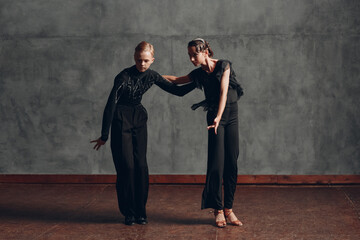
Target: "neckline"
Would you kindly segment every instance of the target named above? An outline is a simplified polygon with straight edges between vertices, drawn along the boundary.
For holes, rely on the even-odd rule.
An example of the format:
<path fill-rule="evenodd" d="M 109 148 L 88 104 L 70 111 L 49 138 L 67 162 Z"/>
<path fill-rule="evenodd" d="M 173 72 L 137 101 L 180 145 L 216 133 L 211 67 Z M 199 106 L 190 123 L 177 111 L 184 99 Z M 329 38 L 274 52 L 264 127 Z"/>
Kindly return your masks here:
<path fill-rule="evenodd" d="M 203 71 L 208 75 L 210 75 L 214 73 L 218 66 L 218 64 L 221 60 L 219 58 L 215 64 L 215 66 L 212 72 L 208 72 L 203 69 L 201 68 L 203 67 L 200 67 L 202 71 Z"/>
<path fill-rule="evenodd" d="M 133 70 L 133 73 L 137 76 L 139 76 L 146 73 L 151 69 L 149 68 L 145 71 L 144 72 L 140 72 L 137 68 L 136 65 L 134 65 L 132 66 Z"/>

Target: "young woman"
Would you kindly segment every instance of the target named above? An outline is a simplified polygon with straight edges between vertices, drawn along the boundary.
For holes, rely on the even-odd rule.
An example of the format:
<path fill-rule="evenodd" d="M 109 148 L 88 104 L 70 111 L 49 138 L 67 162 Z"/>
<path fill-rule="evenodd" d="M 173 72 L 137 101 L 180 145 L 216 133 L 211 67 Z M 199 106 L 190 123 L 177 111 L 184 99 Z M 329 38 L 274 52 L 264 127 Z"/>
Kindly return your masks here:
<path fill-rule="evenodd" d="M 143 41 L 136 46 L 134 55 L 135 65 L 120 72 L 115 78 L 113 87 L 108 99 L 103 115 L 101 137 L 90 142 L 96 142 L 94 149 L 98 150 L 107 141 L 111 125 L 111 148 L 113 159 L 117 174 L 116 187 L 119 207 L 120 211 L 125 217 L 125 225 L 133 225 L 135 222 L 139 224 L 147 224 L 146 205 L 148 194 L 149 181 L 148 168 L 146 156 L 147 142 L 147 122 L 148 116 L 146 110 L 141 103 L 142 96 L 154 83 L 164 90 L 179 96 L 183 96 L 195 87 L 190 84 L 181 86 L 177 86 L 161 77 L 161 75 L 149 68 L 154 61 L 154 47 L 149 43 Z"/>
<path fill-rule="evenodd" d="M 191 62 L 196 66 L 202 66 L 190 72 L 187 76 L 178 77 L 166 75 L 163 77 L 177 84 L 182 84 L 191 82 L 196 84 L 197 87 L 204 90 L 205 96 L 205 100 L 192 106 L 193 111 L 200 106 L 207 110 L 208 136 L 208 157 L 206 183 L 202 196 L 202 209 L 207 208 L 213 208 L 216 220 L 217 227 L 226 227 L 226 218 L 234 225 L 238 226 L 242 225 L 233 212 L 232 209 L 237 180 L 237 159 L 239 154 L 238 117 L 238 110 L 237 101 L 243 93 L 242 89 L 237 82 L 230 61 L 213 59 L 213 52 L 210 47 L 208 42 L 200 38 L 196 38 L 188 43 L 188 52 Z M 224 185 L 224 206 L 222 202 L 222 182 Z"/>

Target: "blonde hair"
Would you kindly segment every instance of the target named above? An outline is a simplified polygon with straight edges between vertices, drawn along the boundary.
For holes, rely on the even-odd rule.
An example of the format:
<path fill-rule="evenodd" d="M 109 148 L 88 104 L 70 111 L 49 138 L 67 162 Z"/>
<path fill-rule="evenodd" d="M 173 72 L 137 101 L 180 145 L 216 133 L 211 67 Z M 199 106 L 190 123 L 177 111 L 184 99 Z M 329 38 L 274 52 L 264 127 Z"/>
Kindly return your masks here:
<path fill-rule="evenodd" d="M 152 55 L 153 57 L 154 55 L 154 49 L 153 45 L 145 41 L 140 42 L 136 47 L 135 50 L 135 54 L 138 53 L 146 51 L 149 51 Z"/>

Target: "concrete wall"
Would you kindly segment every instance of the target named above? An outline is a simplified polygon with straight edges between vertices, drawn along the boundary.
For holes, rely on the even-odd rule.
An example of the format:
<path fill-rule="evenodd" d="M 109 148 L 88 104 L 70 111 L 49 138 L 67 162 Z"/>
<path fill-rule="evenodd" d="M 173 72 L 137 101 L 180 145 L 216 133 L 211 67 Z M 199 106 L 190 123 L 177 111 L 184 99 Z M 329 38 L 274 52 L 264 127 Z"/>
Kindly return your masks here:
<path fill-rule="evenodd" d="M 124 68 L 133 64 L 133 49 L 139 41 L 146 40 L 154 44 L 156 61 L 152 68 L 163 74 L 185 75 L 194 68 L 188 59 L 186 47 L 188 40 L 200 36 L 209 41 L 217 58 L 230 59 L 245 90 L 245 96 L 239 101 L 240 141 L 239 174 L 360 174 L 360 13 L 360 1 L 340 0 L 153 0 L 146 1 L 134 0 L 112 0 L 0 0 L 0 173 L 113 174 L 114 170 L 108 142 L 99 152 L 93 151 L 89 141 L 99 137 L 103 109 L 115 75 Z M 197 89 L 183 98 L 169 95 L 154 85 L 144 96 L 143 102 L 149 113 L 149 130 L 148 161 L 151 174 L 204 174 L 206 170 L 207 134 L 204 111 L 191 111 L 191 104 L 203 99 L 203 93 Z"/>

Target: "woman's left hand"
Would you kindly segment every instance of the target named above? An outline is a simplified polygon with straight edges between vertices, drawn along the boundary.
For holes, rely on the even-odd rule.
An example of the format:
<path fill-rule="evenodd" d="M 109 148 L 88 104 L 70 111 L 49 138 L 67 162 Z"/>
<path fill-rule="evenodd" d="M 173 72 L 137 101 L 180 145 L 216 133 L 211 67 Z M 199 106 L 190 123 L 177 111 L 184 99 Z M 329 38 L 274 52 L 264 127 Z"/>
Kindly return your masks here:
<path fill-rule="evenodd" d="M 212 128 L 214 128 L 215 132 L 215 134 L 217 134 L 217 130 L 219 125 L 220 119 L 217 117 L 216 117 L 213 122 L 213 125 L 208 126 L 207 128 L 208 130 Z"/>

